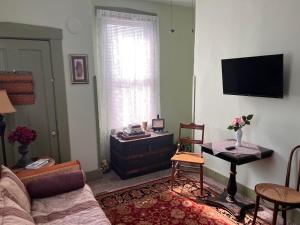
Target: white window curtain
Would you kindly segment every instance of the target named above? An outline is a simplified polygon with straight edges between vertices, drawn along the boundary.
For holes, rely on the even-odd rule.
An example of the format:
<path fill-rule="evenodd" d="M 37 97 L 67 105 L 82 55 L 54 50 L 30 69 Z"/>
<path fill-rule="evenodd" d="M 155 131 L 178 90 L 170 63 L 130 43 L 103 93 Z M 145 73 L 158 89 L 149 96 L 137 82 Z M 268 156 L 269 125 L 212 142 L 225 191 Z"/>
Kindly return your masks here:
<path fill-rule="evenodd" d="M 140 123 L 145 120 L 149 122 L 160 112 L 159 75 L 159 47 L 158 20 L 157 16 L 153 16 L 112 11 L 99 9 L 97 12 L 97 23 L 98 63 L 98 70 L 99 74 L 98 78 L 99 96 L 100 140 L 100 150 L 103 158 L 109 159 L 109 136 L 111 129 L 121 129 L 127 126 L 131 123 Z"/>

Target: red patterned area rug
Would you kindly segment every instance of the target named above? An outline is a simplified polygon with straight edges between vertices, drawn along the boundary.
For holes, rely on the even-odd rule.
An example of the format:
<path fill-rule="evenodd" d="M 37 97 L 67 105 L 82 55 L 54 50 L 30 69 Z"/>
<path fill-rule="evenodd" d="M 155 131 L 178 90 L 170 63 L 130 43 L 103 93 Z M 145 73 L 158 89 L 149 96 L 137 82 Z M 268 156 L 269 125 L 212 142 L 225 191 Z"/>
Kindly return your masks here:
<path fill-rule="evenodd" d="M 98 202 L 113 225 L 169 225 L 173 224 L 180 225 L 234 225 L 251 224 L 252 220 L 252 216 L 248 213 L 242 223 L 235 221 L 234 217 L 226 211 L 219 208 L 208 206 L 204 204 L 197 203 L 196 198 L 199 194 L 199 187 L 195 182 L 187 178 L 177 179 L 176 184 L 173 191 L 170 190 L 171 182 L 170 177 L 163 178 L 142 184 L 107 193 L 103 193 L 96 196 Z M 269 224 L 259 219 L 258 219 L 255 225 L 269 225 Z"/>

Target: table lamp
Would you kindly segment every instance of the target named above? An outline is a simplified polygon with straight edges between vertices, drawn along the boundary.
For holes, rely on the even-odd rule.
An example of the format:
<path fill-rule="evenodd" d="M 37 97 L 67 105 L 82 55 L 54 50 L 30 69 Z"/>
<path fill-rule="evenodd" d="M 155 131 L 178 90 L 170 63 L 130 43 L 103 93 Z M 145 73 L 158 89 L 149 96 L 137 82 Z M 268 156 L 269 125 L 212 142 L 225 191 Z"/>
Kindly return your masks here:
<path fill-rule="evenodd" d="M 8 96 L 6 90 L 0 90 L 0 134 L 1 138 L 2 148 L 3 159 L 4 165 L 7 165 L 7 162 L 5 148 L 5 143 L 4 136 L 6 125 L 3 114 L 6 114 L 16 112 L 15 108 L 13 106 L 10 101 Z"/>

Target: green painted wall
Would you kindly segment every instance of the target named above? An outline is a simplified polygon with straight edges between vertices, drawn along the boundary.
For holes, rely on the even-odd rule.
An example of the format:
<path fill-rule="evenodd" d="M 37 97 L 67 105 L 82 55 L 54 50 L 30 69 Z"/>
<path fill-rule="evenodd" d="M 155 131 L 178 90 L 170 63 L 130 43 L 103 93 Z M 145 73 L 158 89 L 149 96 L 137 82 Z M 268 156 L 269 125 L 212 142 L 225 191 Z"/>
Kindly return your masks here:
<path fill-rule="evenodd" d="M 194 32 L 192 32 L 193 24 L 194 24 L 193 19 L 194 12 L 191 7 L 174 6 L 174 21 L 175 33 L 171 34 L 169 33 L 170 27 L 170 8 L 168 4 L 156 3 L 133 0 L 117 0 L 113 1 L 109 0 L 93 0 L 94 6 L 113 7 L 127 8 L 154 13 L 156 13 L 159 17 L 160 47 L 160 79 L 161 88 L 160 92 L 161 98 L 161 117 L 166 118 L 166 129 L 171 132 L 174 132 L 177 138 L 179 123 L 181 121 L 188 122 L 192 122 L 192 90 L 193 68 Z"/>
<path fill-rule="evenodd" d="M 170 24 L 170 12 L 168 4 L 146 2 L 139 0 L 65 0 L 46 0 L 42 1 L 38 0 L 0 0 L 0 21 L 4 21 L 60 28 L 63 33 L 63 55 L 66 87 L 71 153 L 71 159 L 79 159 L 84 170 L 91 171 L 98 169 L 98 157 L 96 117 L 94 98 L 94 90 L 92 76 L 96 74 L 95 69 L 95 59 L 94 55 L 96 49 L 95 40 L 96 35 L 95 30 L 95 6 L 106 6 L 128 8 L 151 12 L 158 14 L 160 20 L 161 76 L 161 106 L 162 116 L 166 118 L 166 126 L 169 131 L 177 133 L 179 121 L 191 121 L 192 108 L 193 43 L 194 42 L 192 30 L 193 12 L 191 8 L 183 7 L 174 7 L 175 12 L 174 19 L 176 31 L 172 36 L 168 32 Z M 90 83 L 85 85 L 72 85 L 70 81 L 70 75 L 69 54 L 88 54 L 89 58 L 89 69 Z M 70 23 L 74 25 L 77 32 L 73 33 L 67 28 Z"/>

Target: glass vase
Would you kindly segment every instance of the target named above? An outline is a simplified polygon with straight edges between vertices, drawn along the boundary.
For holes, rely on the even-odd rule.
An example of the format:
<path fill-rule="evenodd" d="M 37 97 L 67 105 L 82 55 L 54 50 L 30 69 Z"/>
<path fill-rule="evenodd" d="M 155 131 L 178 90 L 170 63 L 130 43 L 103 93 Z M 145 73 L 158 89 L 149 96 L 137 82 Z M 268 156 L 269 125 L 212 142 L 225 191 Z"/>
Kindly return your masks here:
<path fill-rule="evenodd" d="M 26 166 L 31 163 L 32 163 L 32 161 L 28 155 L 29 150 L 28 149 L 28 145 L 21 145 L 18 147 L 18 151 L 21 156 L 21 157 L 18 161 L 16 165 L 16 167 L 21 168 L 25 167 Z"/>

